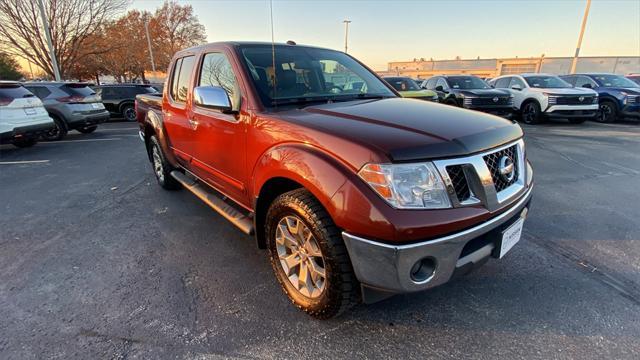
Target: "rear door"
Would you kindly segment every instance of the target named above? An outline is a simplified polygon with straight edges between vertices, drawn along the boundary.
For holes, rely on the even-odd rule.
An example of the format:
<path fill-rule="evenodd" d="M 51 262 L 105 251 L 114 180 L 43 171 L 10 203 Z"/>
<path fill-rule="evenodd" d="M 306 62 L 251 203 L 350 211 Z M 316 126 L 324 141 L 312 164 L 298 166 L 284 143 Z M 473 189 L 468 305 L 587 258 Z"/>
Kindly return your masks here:
<path fill-rule="evenodd" d="M 245 200 L 246 173 L 245 160 L 246 118 L 239 115 L 238 111 L 240 107 L 240 87 L 229 58 L 224 52 L 210 52 L 203 55 L 199 71 L 194 86 L 217 86 L 223 88 L 229 97 L 234 112 L 229 113 L 192 105 L 191 125 L 194 131 L 196 140 L 193 146 L 192 170 L 200 177 L 238 202 L 247 204 Z"/>
<path fill-rule="evenodd" d="M 174 151 L 178 159 L 184 166 L 189 167 L 189 163 L 192 155 L 192 146 L 194 141 L 193 130 L 189 122 L 191 115 L 191 109 L 187 105 L 190 100 L 189 98 L 195 59 L 195 55 L 189 55 L 178 59 L 174 62 L 174 66 L 171 73 L 171 78 L 169 82 L 168 96 L 163 99 L 163 123 L 169 139 L 169 144 Z"/>

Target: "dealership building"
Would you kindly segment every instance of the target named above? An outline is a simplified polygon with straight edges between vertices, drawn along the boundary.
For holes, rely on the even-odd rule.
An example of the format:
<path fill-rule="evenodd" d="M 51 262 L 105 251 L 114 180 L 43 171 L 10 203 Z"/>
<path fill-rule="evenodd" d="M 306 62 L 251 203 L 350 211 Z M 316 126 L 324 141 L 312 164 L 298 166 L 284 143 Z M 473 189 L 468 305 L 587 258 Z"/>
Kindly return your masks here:
<path fill-rule="evenodd" d="M 388 62 L 388 70 L 378 72 L 384 76 L 407 76 L 418 79 L 427 78 L 436 75 L 459 74 L 470 74 L 482 77 L 495 77 L 499 75 L 536 72 L 557 74 L 561 75 L 570 73 L 572 57 L 543 57 L 533 58 L 505 58 L 483 59 L 428 60 L 423 58 L 409 61 Z M 640 73 L 640 57 L 632 56 L 609 56 L 605 57 L 579 57 L 575 72 L 599 72 L 614 73 L 623 75 L 635 73 Z"/>

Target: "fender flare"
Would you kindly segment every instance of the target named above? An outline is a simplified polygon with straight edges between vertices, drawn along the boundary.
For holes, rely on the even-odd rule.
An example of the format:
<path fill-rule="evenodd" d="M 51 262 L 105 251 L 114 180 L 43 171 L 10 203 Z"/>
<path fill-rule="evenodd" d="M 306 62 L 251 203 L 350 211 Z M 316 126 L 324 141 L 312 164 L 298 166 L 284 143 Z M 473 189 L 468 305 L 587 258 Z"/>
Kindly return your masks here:
<path fill-rule="evenodd" d="M 154 109 L 149 109 L 145 115 L 144 128 L 145 146 L 150 160 L 151 162 L 151 155 L 149 151 L 149 143 L 151 136 L 156 136 L 167 161 L 174 167 L 178 167 L 179 165 L 178 161 L 173 152 L 169 143 L 169 139 L 167 135 L 164 127 L 162 114 L 158 114 Z"/>

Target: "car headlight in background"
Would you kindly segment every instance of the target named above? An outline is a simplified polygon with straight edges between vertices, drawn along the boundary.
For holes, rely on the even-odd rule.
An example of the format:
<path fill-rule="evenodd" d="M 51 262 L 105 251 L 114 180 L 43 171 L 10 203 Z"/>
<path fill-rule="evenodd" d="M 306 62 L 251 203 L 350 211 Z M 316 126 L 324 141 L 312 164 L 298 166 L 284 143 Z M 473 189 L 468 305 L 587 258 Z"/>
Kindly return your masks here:
<path fill-rule="evenodd" d="M 437 209 L 450 208 L 451 204 L 444 183 L 434 165 L 429 162 L 409 164 L 366 164 L 358 173 L 359 177 L 363 179 L 372 189 L 392 206 L 399 209 Z"/>

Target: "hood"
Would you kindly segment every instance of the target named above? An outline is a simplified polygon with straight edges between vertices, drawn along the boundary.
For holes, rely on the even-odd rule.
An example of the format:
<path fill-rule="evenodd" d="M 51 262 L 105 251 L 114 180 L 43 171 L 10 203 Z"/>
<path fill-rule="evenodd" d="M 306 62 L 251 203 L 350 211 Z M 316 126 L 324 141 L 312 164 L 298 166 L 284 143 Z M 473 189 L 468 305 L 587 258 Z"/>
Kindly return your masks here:
<path fill-rule="evenodd" d="M 433 91 L 424 89 L 422 90 L 400 91 L 397 92 L 403 97 L 408 98 L 415 98 L 432 97 L 436 97 L 437 93 Z"/>
<path fill-rule="evenodd" d="M 390 161 L 398 162 L 462 156 L 486 150 L 519 139 L 523 134 L 521 127 L 510 121 L 491 115 L 435 103 L 399 98 L 390 98 L 378 100 L 368 100 L 310 106 L 300 109 L 279 111 L 278 116 L 284 120 L 354 142 L 384 154 Z M 339 153 L 341 149 L 329 149 L 333 152 Z"/>
<path fill-rule="evenodd" d="M 481 97 L 491 97 L 500 96 L 498 97 L 510 96 L 510 93 L 506 91 L 497 89 L 474 89 L 468 90 L 460 89 L 456 89 L 456 90 L 465 95 L 471 95 Z"/>
<path fill-rule="evenodd" d="M 585 96 L 598 95 L 594 90 L 585 88 L 529 88 L 529 90 L 537 92 L 542 92 L 555 95 L 587 95 Z"/>

